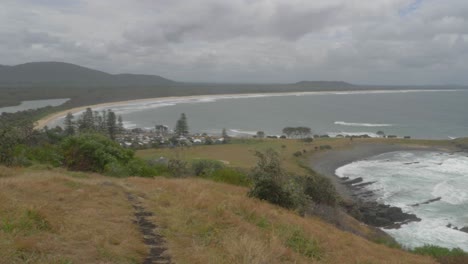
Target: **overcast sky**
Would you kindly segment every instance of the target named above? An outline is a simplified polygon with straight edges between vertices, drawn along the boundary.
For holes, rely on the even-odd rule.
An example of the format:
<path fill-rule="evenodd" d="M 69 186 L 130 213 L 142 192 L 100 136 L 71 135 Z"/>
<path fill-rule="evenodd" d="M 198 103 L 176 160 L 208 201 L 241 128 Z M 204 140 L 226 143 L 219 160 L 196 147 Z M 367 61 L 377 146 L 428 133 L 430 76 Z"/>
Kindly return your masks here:
<path fill-rule="evenodd" d="M 0 64 L 12 65 L 33 61 L 64 61 L 115 73 L 124 72 L 154 74 L 181 81 L 238 82 L 294 82 L 302 80 L 340 80 L 363 84 L 468 84 L 468 0 L 217 0 L 0 0 Z"/>

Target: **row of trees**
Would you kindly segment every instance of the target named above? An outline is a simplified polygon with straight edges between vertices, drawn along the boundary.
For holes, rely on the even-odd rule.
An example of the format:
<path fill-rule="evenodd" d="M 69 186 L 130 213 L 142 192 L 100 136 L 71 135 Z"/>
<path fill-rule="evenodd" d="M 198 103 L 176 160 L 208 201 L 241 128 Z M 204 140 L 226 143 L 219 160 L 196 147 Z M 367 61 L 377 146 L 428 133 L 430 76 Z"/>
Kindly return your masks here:
<path fill-rule="evenodd" d="M 308 127 L 286 127 L 281 131 L 288 137 L 299 138 L 303 138 L 311 136 L 311 129 Z"/>
<path fill-rule="evenodd" d="M 64 130 L 66 135 L 69 136 L 73 135 L 77 133 L 100 133 L 109 136 L 113 140 L 115 140 L 116 135 L 124 131 L 123 121 L 121 116 L 117 117 L 115 113 L 111 110 L 103 110 L 102 112 L 94 111 L 90 108 L 87 108 L 83 114 L 75 122 L 75 118 L 72 113 L 68 113 L 66 117 L 64 122 L 65 128 Z"/>

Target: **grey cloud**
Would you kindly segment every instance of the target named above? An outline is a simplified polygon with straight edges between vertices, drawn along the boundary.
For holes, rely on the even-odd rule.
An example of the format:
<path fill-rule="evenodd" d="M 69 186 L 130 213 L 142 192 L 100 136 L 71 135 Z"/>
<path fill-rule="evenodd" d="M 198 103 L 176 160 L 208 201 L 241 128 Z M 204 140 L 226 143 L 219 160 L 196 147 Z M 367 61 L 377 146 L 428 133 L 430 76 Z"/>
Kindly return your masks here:
<path fill-rule="evenodd" d="M 425 1 L 411 9 L 414 0 L 314 0 L 238 0 L 228 1 L 206 0 L 99 0 L 78 0 L 71 4 L 56 0 L 5 0 L 0 11 L 0 50 L 1 64 L 14 64 L 34 60 L 62 60 L 81 64 L 112 72 L 137 72 L 162 75 L 182 81 L 288 82 L 306 79 L 341 80 L 359 83 L 415 84 L 448 82 L 468 84 L 467 70 L 468 50 L 468 4 L 467 0 Z M 403 17 L 402 10 L 408 10 Z"/>

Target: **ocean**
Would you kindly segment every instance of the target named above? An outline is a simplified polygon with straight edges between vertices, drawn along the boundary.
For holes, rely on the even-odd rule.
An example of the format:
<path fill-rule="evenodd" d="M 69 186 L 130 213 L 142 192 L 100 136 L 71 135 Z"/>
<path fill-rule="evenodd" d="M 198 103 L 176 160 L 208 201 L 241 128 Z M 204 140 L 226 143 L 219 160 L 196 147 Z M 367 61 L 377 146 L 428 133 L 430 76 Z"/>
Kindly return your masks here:
<path fill-rule="evenodd" d="M 452 248 L 460 248 L 468 252 L 468 233 L 453 229 L 453 227 L 461 228 L 468 227 L 468 153 L 444 153 L 428 151 L 399 151 L 382 154 L 349 164 L 337 169 L 335 174 L 341 177 L 348 177 L 352 179 L 362 177 L 365 182 L 374 181 L 376 182 L 365 187 L 368 190 L 372 190 L 379 202 L 402 208 L 404 212 L 411 213 L 422 219 L 420 222 L 412 222 L 403 226 L 399 229 L 383 230 L 392 236 L 405 247 L 412 248 L 429 244 Z M 440 199 L 423 205 L 423 203 L 440 197 Z"/>
<path fill-rule="evenodd" d="M 234 95 L 225 96 L 213 95 L 191 98 L 164 99 L 155 101 L 114 106 L 113 110 L 123 118 L 127 127 L 153 128 L 157 123 L 173 128 L 181 113 L 186 113 L 191 132 L 218 134 L 225 127 L 232 136 L 250 136 L 261 130 L 270 135 L 280 135 L 283 128 L 287 126 L 309 126 L 315 134 L 342 135 L 365 134 L 376 137 L 376 132 L 383 131 L 388 135 L 409 136 L 415 138 L 438 139 L 468 136 L 468 90 L 422 90 L 418 91 L 370 91 L 348 92 L 317 92 L 305 93 Z"/>

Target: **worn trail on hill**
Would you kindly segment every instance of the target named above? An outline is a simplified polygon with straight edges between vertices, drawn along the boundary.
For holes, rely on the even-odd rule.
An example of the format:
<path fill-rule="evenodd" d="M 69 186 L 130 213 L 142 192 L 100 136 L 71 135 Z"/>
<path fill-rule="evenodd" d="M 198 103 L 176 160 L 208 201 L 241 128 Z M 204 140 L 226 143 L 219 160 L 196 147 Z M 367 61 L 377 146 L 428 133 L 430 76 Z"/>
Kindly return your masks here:
<path fill-rule="evenodd" d="M 163 264 L 172 263 L 170 256 L 166 255 L 165 252 L 167 249 L 165 246 L 165 242 L 162 236 L 158 234 L 154 231 L 159 227 L 152 222 L 147 218 L 154 215 L 150 212 L 145 210 L 137 196 L 131 193 L 127 192 L 127 197 L 135 211 L 134 216 L 135 214 L 136 220 L 133 222 L 138 225 L 140 231 L 143 235 L 144 242 L 149 248 L 149 253 L 145 260 L 144 260 L 143 264 Z"/>

